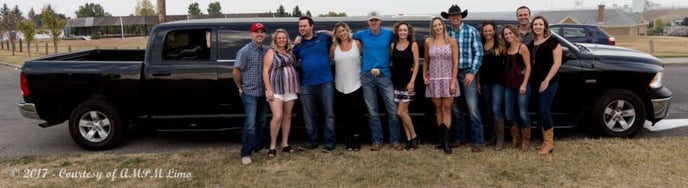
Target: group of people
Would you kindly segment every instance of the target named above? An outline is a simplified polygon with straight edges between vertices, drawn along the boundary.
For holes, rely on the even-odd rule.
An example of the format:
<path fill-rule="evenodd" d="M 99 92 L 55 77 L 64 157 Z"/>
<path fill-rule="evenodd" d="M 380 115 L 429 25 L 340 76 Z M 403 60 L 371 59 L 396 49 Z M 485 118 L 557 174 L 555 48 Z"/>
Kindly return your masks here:
<path fill-rule="evenodd" d="M 337 23 L 331 31 L 314 31 L 314 21 L 309 17 L 301 17 L 298 24 L 299 34 L 292 42 L 287 32 L 281 28 L 274 31 L 269 47 L 263 44 L 267 28 L 261 23 L 252 24 L 250 30 L 252 41 L 238 51 L 233 75 L 246 112 L 242 138 L 241 160 L 243 164 L 252 164 L 251 153 L 262 148 L 262 129 L 265 125 L 268 103 L 272 112 L 268 157 L 275 157 L 277 153 L 277 139 L 280 129 L 282 134 L 280 146 L 282 152 L 295 152 L 288 142 L 293 107 L 296 99 L 300 99 L 307 136 L 307 142 L 296 149 L 309 150 L 318 148 L 318 123 L 322 123 L 324 138 L 323 152 L 332 152 L 336 147 L 334 97 L 338 98 L 338 120 L 345 125 L 346 151 L 360 151 L 361 104 L 366 106 L 368 117 L 368 124 L 371 131 L 371 151 L 382 150 L 383 137 L 381 121 L 378 111 L 378 97 L 382 99 L 387 115 L 390 146 L 395 150 L 416 150 L 419 140 L 407 108 L 415 94 L 415 81 L 419 75 L 419 46 L 415 38 L 413 26 L 405 21 L 397 22 L 391 30 L 380 27 L 382 19 L 374 13 L 367 18 L 369 29 L 353 33 L 348 25 L 342 22 Z M 528 112 L 528 102 L 532 94 L 538 105 L 538 114 L 542 122 L 543 144 L 537 148 L 540 154 L 549 154 L 553 149 L 553 124 L 549 111 L 558 85 L 557 72 L 560 65 L 562 50 L 558 40 L 551 36 L 547 20 L 539 16 L 530 21 L 530 8 L 523 6 L 517 9 L 518 26 L 506 25 L 500 29 L 492 22 L 484 22 L 480 31 L 472 26 L 462 23 L 468 12 L 453 4 L 448 11 L 430 21 L 429 36 L 424 42 L 425 60 L 420 73 L 425 85 L 425 97 L 431 98 L 434 105 L 438 137 L 437 148 L 448 154 L 452 153 L 452 145 L 466 144 L 463 111 L 470 120 L 471 152 L 480 152 L 484 146 L 483 124 L 478 105 L 479 96 L 483 97 L 494 126 L 492 133 L 496 151 L 504 148 L 504 130 L 508 125 L 513 139 L 511 146 L 526 151 L 529 147 L 531 127 Z M 406 134 L 406 145 L 402 147 L 399 125 L 400 120 Z M 457 144 L 451 144 L 448 133 L 454 127 Z M 294 63 L 301 61 L 301 75 L 295 70 Z M 330 65 L 330 59 L 335 62 L 334 74 Z M 450 24 L 446 25 L 442 18 L 448 19 Z M 538 91 L 531 92 L 532 87 Z"/>

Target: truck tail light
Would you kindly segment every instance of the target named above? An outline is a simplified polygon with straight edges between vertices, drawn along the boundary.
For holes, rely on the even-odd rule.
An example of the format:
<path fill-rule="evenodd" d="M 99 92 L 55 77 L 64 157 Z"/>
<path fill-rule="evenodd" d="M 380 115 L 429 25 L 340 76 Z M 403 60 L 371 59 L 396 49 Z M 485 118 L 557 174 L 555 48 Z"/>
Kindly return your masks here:
<path fill-rule="evenodd" d="M 20 76 L 20 84 L 22 95 L 22 96 L 26 97 L 30 96 L 30 94 L 28 86 L 28 81 L 25 74 L 23 73 L 21 73 Z"/>
<path fill-rule="evenodd" d="M 611 45 L 615 45 L 615 38 L 613 37 L 609 37 L 608 40 L 609 44 Z"/>

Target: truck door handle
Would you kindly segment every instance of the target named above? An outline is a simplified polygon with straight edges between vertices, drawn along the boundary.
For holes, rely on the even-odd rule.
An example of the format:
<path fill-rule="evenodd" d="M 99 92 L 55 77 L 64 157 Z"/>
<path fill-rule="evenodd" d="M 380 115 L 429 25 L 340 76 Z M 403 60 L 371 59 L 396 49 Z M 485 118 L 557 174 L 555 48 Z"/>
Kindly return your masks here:
<path fill-rule="evenodd" d="M 171 72 L 167 71 L 155 71 L 151 74 L 154 76 L 170 76 L 171 74 Z"/>

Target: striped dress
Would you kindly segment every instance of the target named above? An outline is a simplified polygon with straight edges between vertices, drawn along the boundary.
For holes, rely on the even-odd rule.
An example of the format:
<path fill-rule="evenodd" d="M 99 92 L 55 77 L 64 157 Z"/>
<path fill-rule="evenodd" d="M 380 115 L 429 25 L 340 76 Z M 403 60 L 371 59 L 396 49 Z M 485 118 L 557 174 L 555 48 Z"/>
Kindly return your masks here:
<path fill-rule="evenodd" d="M 279 53 L 276 49 L 271 67 L 269 80 L 273 88 L 274 94 L 295 94 L 300 92 L 300 87 L 299 76 L 296 70 L 293 65 L 295 64 L 296 60 L 294 54 L 290 51 L 286 53 Z"/>

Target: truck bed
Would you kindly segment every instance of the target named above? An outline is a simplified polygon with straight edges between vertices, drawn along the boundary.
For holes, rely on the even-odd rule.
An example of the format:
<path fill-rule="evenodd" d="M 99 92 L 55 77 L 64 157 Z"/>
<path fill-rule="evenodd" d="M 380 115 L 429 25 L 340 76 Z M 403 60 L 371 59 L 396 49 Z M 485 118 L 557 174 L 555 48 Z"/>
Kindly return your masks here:
<path fill-rule="evenodd" d="M 89 50 L 77 52 L 69 53 L 58 54 L 51 56 L 46 57 L 33 60 L 34 61 L 134 61 L 143 62 L 145 55 L 145 50 L 126 50 L 104 49 L 96 49 L 94 50 Z"/>

